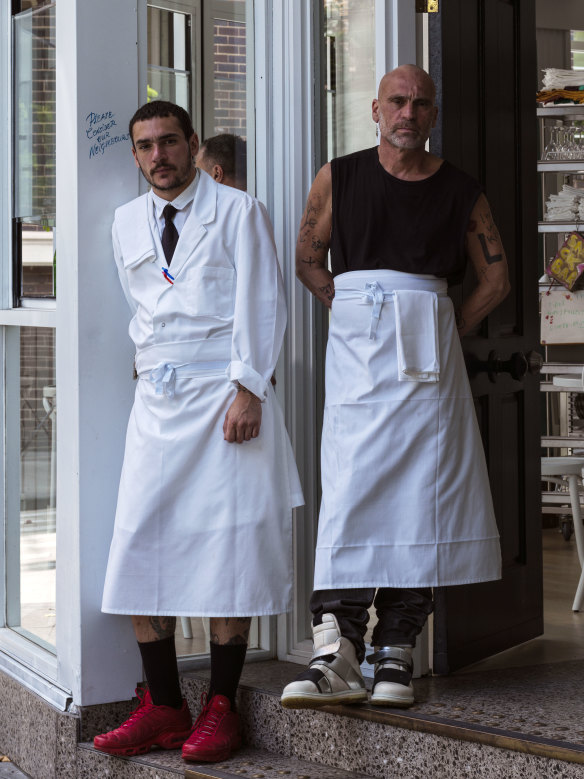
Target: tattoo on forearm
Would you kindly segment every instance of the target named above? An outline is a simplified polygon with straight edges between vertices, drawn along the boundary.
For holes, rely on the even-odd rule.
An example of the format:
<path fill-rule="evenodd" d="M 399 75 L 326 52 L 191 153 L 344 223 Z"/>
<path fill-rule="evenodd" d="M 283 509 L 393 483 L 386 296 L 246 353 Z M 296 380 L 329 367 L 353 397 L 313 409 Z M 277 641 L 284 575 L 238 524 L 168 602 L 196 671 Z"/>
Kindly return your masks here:
<path fill-rule="evenodd" d="M 497 262 L 502 261 L 503 257 L 502 253 L 494 255 L 490 255 L 488 250 L 487 239 L 483 233 L 479 233 L 478 236 L 483 252 L 486 261 L 489 265 Z"/>
<path fill-rule="evenodd" d="M 318 288 L 318 289 L 328 300 L 332 301 L 335 293 L 334 288 L 332 282 L 326 285 Z"/>
<path fill-rule="evenodd" d="M 165 617 L 153 616 L 149 618 L 150 624 L 154 633 L 158 636 L 158 640 L 161 640 L 174 634 L 176 626 L 176 617 Z"/>

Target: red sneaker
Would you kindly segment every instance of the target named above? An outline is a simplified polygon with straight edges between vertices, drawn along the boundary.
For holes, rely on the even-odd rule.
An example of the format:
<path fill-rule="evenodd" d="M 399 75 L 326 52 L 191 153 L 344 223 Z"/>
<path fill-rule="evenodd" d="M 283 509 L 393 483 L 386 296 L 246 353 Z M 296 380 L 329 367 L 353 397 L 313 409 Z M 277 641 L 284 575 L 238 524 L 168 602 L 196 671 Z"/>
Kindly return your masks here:
<path fill-rule="evenodd" d="M 187 703 L 184 699 L 180 710 L 164 705 L 153 705 L 149 690 L 142 695 L 136 690 L 140 703 L 130 716 L 120 727 L 105 734 L 97 735 L 94 739 L 94 747 L 98 750 L 114 755 L 129 756 L 144 754 L 154 746 L 166 749 L 179 749 L 191 733 L 192 719 Z"/>
<path fill-rule="evenodd" d="M 189 761 L 197 761 L 216 762 L 228 759 L 232 751 L 238 749 L 241 745 L 240 722 L 238 714 L 231 710 L 230 700 L 224 695 L 215 695 L 208 701 L 205 692 L 201 698 L 203 709 L 196 722 L 191 735 L 183 745 L 182 758 Z"/>

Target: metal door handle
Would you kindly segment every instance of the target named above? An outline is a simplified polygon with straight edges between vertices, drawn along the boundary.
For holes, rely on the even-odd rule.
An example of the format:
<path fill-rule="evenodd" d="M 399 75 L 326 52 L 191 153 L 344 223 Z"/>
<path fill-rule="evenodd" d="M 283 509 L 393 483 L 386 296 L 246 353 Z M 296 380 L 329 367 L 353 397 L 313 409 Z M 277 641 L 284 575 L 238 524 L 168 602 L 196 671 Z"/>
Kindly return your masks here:
<path fill-rule="evenodd" d="M 526 373 L 536 374 L 540 372 L 543 365 L 543 357 L 537 352 L 533 350 L 527 353 L 513 352 L 508 360 L 503 360 L 497 355 L 495 351 L 491 351 L 488 357 L 487 364 L 487 372 L 491 381 L 496 381 L 496 375 L 504 372 L 508 372 L 512 378 L 518 381 L 522 380 Z"/>

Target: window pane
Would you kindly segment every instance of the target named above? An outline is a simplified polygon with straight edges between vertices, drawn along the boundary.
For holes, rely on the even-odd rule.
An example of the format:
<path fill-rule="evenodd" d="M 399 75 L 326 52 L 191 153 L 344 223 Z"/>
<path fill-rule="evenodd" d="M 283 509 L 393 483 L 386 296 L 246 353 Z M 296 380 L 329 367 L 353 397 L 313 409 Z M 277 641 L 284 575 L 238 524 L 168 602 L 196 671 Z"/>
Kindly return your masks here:
<path fill-rule="evenodd" d="M 19 347 L 13 351 L 19 362 L 19 371 L 14 371 L 15 365 L 9 363 L 11 374 L 7 381 L 7 397 L 20 398 L 20 456 L 19 517 L 8 515 L 8 522 L 19 526 L 19 566 L 12 581 L 8 581 L 8 624 L 39 643 L 51 646 L 55 645 L 56 501 L 56 390 L 55 386 L 54 329 L 23 327 L 18 330 L 11 328 L 11 337 L 19 339 Z M 10 484 L 7 489 L 14 489 L 16 485 Z M 8 536 L 14 538 L 14 532 Z"/>
<path fill-rule="evenodd" d="M 17 288 L 16 297 L 54 297 L 54 261 L 53 235 L 55 214 L 55 3 L 48 6 L 14 16 L 14 181 L 15 255 Z"/>
<path fill-rule="evenodd" d="M 159 8 L 148 6 L 148 100 L 166 100 L 176 103 L 191 112 L 190 16 Z"/>
<path fill-rule="evenodd" d="M 375 0 L 324 0 L 324 35 L 326 123 L 326 160 L 375 145 L 375 126 L 371 118 L 371 102 L 375 94 Z"/>
<path fill-rule="evenodd" d="M 148 66 L 148 100 L 165 100 L 178 104 L 190 113 L 190 75 L 161 70 Z"/>

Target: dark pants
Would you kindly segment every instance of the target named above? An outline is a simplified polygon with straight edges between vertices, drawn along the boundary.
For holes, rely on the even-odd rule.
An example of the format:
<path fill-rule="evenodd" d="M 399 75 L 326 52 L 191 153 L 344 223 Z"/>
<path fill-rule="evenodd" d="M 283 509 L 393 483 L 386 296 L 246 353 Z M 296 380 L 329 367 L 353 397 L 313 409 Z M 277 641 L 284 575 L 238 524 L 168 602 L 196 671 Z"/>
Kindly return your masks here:
<path fill-rule="evenodd" d="M 322 615 L 328 613 L 335 615 L 342 635 L 352 641 L 356 648 L 359 662 L 363 661 L 365 654 L 364 638 L 369 617 L 368 608 L 374 603 L 379 621 L 374 629 L 371 642 L 373 646 L 415 646 L 416 638 L 424 626 L 433 606 L 431 588 L 379 588 L 376 595 L 375 588 L 357 589 L 319 590 L 313 592 L 310 601 L 310 608 L 314 617 L 314 624 L 319 624 L 322 620 Z"/>

